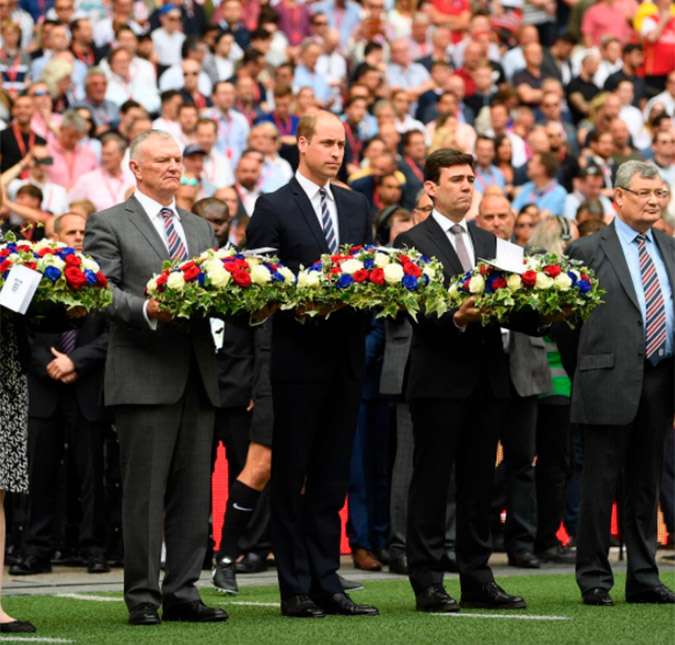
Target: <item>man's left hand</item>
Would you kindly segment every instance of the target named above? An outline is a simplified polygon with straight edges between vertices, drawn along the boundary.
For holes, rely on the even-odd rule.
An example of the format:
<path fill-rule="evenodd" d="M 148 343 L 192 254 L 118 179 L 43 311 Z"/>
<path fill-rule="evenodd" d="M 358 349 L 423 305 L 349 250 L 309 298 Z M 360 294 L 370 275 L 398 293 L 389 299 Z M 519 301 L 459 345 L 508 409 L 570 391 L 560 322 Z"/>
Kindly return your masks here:
<path fill-rule="evenodd" d="M 51 347 L 50 351 L 55 358 L 48 364 L 46 369 L 49 376 L 55 380 L 60 380 L 64 377 L 76 371 L 75 365 L 68 355 L 60 352 L 53 347 Z"/>

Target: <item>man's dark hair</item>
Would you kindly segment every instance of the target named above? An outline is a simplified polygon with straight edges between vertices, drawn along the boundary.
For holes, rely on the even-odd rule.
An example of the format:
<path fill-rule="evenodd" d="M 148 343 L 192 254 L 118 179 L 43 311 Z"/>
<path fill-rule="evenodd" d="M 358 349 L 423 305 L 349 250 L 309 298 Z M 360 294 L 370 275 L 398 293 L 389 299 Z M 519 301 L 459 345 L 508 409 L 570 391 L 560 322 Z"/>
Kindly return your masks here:
<path fill-rule="evenodd" d="M 261 8 L 258 20 L 258 26 L 268 23 L 279 24 L 279 16 L 276 10 L 272 7 L 268 6 L 265 6 Z"/>
<path fill-rule="evenodd" d="M 597 143 L 604 134 L 609 134 L 609 131 L 605 130 L 594 129 L 588 136 L 587 142 L 590 146 L 591 143 Z"/>
<path fill-rule="evenodd" d="M 424 137 L 424 133 L 419 130 L 413 130 L 409 130 L 404 133 L 402 137 L 401 144 L 404 149 L 410 144 L 411 140 L 414 136 L 420 136 Z"/>
<path fill-rule="evenodd" d="M 358 75 L 356 80 L 358 81 L 363 78 L 366 74 L 372 71 L 374 71 L 379 73 L 379 70 L 375 67 L 365 63 L 363 64 L 362 64 L 358 72 Z"/>
<path fill-rule="evenodd" d="M 285 62 L 276 67 L 277 71 L 277 72 L 283 68 L 289 68 L 294 75 L 295 68 L 294 64 L 290 62 Z"/>
<path fill-rule="evenodd" d="M 473 170 L 474 162 L 473 155 L 460 152 L 460 151 L 445 148 L 437 150 L 428 156 L 424 168 L 424 180 L 438 184 L 442 169 L 462 165 L 469 165 Z"/>
<path fill-rule="evenodd" d="M 126 114 L 130 109 L 143 107 L 139 103 L 131 99 L 129 99 L 123 103 L 120 107 L 120 114 Z"/>
<path fill-rule="evenodd" d="M 207 211 L 212 208 L 218 208 L 223 210 L 226 218 L 230 218 L 231 216 L 227 203 L 215 197 L 211 197 L 207 198 L 204 198 L 194 203 L 191 210 L 194 214 L 203 218 L 207 216 Z"/>
<path fill-rule="evenodd" d="M 272 35 L 268 30 L 259 27 L 255 29 L 251 32 L 250 37 L 251 41 L 266 40 L 271 39 Z"/>
<path fill-rule="evenodd" d="M 250 47 L 245 49 L 241 61 L 241 65 L 244 66 L 252 62 L 256 63 L 260 61 L 260 59 L 264 57 L 264 54 L 260 50 Z"/>
<path fill-rule="evenodd" d="M 179 114 L 185 109 L 193 109 L 197 110 L 196 104 L 192 101 L 184 101 L 179 107 L 177 111 L 178 115 Z"/>
<path fill-rule="evenodd" d="M 167 90 L 162 92 L 160 96 L 161 104 L 163 105 L 171 101 L 175 96 L 180 96 L 180 92 L 177 90 Z"/>
<path fill-rule="evenodd" d="M 366 106 L 368 101 L 366 97 L 360 96 L 355 96 L 347 98 L 349 99 L 344 103 L 344 110 L 348 109 L 353 104 L 358 101 L 362 101 L 366 102 Z"/>
<path fill-rule="evenodd" d="M 478 141 L 488 141 L 494 143 L 494 139 L 486 135 L 478 135 L 476 139 L 476 143 L 477 145 Z"/>
<path fill-rule="evenodd" d="M 578 43 L 578 39 L 570 32 L 565 32 L 558 35 L 554 40 L 554 44 L 559 41 L 564 42 L 573 46 L 574 46 Z"/>
<path fill-rule="evenodd" d="M 539 154 L 540 162 L 544 168 L 546 173 L 547 177 L 551 179 L 554 178 L 559 168 L 560 164 L 559 160 L 556 155 L 550 152 L 543 152 Z"/>
<path fill-rule="evenodd" d="M 431 71 L 438 67 L 450 68 L 450 67 L 449 63 L 445 60 L 434 60 L 431 65 L 430 70 Z"/>
<path fill-rule="evenodd" d="M 200 40 L 198 36 L 194 35 L 189 35 L 184 39 L 181 49 L 181 57 L 184 61 L 188 56 L 189 51 L 195 51 L 199 49 Z"/>
<path fill-rule="evenodd" d="M 383 50 L 383 45 L 377 42 L 370 42 L 368 43 L 367 43 L 364 49 L 364 58 L 374 51 L 381 50 Z"/>
<path fill-rule="evenodd" d="M 273 93 L 274 98 L 279 98 L 289 96 L 293 96 L 293 88 L 289 85 L 281 84 L 275 85 Z"/>
<path fill-rule="evenodd" d="M 39 204 L 41 204 L 43 199 L 43 194 L 40 188 L 34 185 L 30 184 L 25 184 L 18 189 L 16 195 L 27 195 L 32 198 L 38 201 Z"/>

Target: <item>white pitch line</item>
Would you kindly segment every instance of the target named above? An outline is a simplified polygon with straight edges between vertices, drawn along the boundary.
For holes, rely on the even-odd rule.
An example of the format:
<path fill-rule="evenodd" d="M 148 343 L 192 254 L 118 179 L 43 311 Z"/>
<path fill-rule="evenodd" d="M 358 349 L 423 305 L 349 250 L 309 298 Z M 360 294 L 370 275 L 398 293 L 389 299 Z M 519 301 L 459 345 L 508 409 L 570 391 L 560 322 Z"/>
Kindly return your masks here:
<path fill-rule="evenodd" d="M 91 601 L 96 602 L 123 602 L 123 598 L 116 597 L 102 596 L 98 596 L 85 594 L 73 593 L 64 593 L 62 594 L 57 594 L 57 597 L 64 598 L 69 598 L 79 600 Z"/>
<path fill-rule="evenodd" d="M 431 615 L 440 616 L 466 618 L 508 619 L 525 620 L 537 620 L 560 621 L 568 621 L 572 618 L 561 616 L 531 615 L 503 614 L 480 614 L 458 613 L 457 612 L 451 613 L 435 613 Z"/>
<path fill-rule="evenodd" d="M 233 605 L 252 606 L 275 607 L 277 608 L 280 607 L 280 603 L 268 602 L 244 601 L 234 601 L 230 602 L 224 601 L 216 604 L 225 605 Z"/>
<path fill-rule="evenodd" d="M 0 636 L 0 642 L 29 642 L 52 643 L 72 643 L 76 641 L 65 639 L 59 638 L 37 637 L 6 636 Z"/>

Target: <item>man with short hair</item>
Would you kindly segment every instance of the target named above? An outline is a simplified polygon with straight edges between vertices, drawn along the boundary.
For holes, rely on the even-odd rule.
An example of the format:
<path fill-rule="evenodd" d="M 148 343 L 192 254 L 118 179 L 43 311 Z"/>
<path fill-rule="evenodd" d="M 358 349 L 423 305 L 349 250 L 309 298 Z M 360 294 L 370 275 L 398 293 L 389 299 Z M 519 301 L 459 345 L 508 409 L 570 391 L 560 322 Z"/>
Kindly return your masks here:
<path fill-rule="evenodd" d="M 399 38 L 391 42 L 391 61 L 387 67 L 386 72 L 387 84 L 393 89 L 405 90 L 412 99 L 416 98 L 430 87 L 430 74 L 421 63 L 411 62 L 410 47 L 407 39 Z"/>
<path fill-rule="evenodd" d="M 4 172 L 21 161 L 35 145 L 46 145 L 46 141 L 32 130 L 31 122 L 35 114 L 34 102 L 30 96 L 18 96 L 14 101 L 12 108 L 12 114 L 13 120 L 9 126 L 0 133 L 0 174 Z"/>
<path fill-rule="evenodd" d="M 317 43 L 307 39 L 302 44 L 300 51 L 300 62 L 295 69 L 293 84 L 294 92 L 299 92 L 302 88 L 307 87 L 312 89 L 316 98 L 322 107 L 327 107 L 331 105 L 333 101 L 332 92 L 327 80 L 319 73 L 316 66 L 321 55 L 321 47 Z"/>
<path fill-rule="evenodd" d="M 517 72 L 513 78 L 513 84 L 516 89 L 521 104 L 536 107 L 540 104 L 543 97 L 542 85 L 545 75 L 542 70 L 543 54 L 542 46 L 538 43 L 531 43 L 524 47 L 523 51 L 525 62 L 525 68 Z"/>
<path fill-rule="evenodd" d="M 609 130 L 612 136 L 614 148 L 612 154 L 612 160 L 618 166 L 627 161 L 632 160 L 644 161 L 643 157 L 631 144 L 630 133 L 627 124 L 621 118 L 613 118 L 609 125 Z"/>
<path fill-rule="evenodd" d="M 543 153 L 535 153 L 528 163 L 527 168 L 529 181 L 523 185 L 513 203 L 513 208 L 517 213 L 524 205 L 532 203 L 536 204 L 540 211 L 545 210 L 554 215 L 563 215 L 565 202 L 567 193 L 555 178 L 559 165 L 557 158 L 552 153 L 547 152 Z"/>
<path fill-rule="evenodd" d="M 226 156 L 232 165 L 237 163 L 241 154 L 246 147 L 250 126 L 247 120 L 243 115 L 233 108 L 236 96 L 234 84 L 226 81 L 220 81 L 215 84 L 212 97 L 213 107 L 205 111 L 202 116 L 213 119 L 216 123 L 218 128 L 218 137 L 215 149 Z"/>
<path fill-rule="evenodd" d="M 250 154 L 243 154 L 237 164 L 235 171 L 235 181 L 233 186 L 237 193 L 239 202 L 239 207 L 236 213 L 236 217 L 243 215 L 252 216 L 257 201 L 261 194 L 260 190 L 257 185 L 261 176 L 263 164 L 263 154 L 258 155 Z"/>
<path fill-rule="evenodd" d="M 199 113 L 193 102 L 185 102 L 178 108 L 178 120 L 181 130 L 180 134 L 177 140 L 182 149 L 190 145 L 195 143 L 196 132 L 196 128 L 199 117 Z"/>
<path fill-rule="evenodd" d="M 77 107 L 84 106 L 90 109 L 94 117 L 95 124 L 97 129 L 97 135 L 101 135 L 111 129 L 117 126 L 120 119 L 120 113 L 119 106 L 112 101 L 105 99 L 108 83 L 107 77 L 104 70 L 98 67 L 93 67 L 88 70 L 85 82 L 85 98 L 78 102 Z"/>
<path fill-rule="evenodd" d="M 181 151 L 169 133 L 150 129 L 132 142 L 130 166 L 138 184 L 133 196 L 123 203 L 89 217 L 84 249 L 101 263 L 101 269 L 112 283 L 113 301 L 109 307 L 111 351 L 106 360 L 105 403 L 114 410 L 120 446 L 123 499 L 125 599 L 131 625 L 155 625 L 160 622 L 158 608 L 162 604 L 164 621 L 213 622 L 228 619 L 223 609 L 209 608 L 202 602 L 196 587 L 207 547 L 210 492 L 210 462 L 217 391 L 215 353 L 208 320 L 188 321 L 189 333 L 171 324 L 171 315 L 143 294 L 148 280 L 162 269 L 162 262 L 184 260 L 217 245 L 211 226 L 195 215 L 175 208 L 175 194 L 181 183 Z M 159 585 L 162 538 L 166 541 L 166 572 L 161 591 Z"/>
<path fill-rule="evenodd" d="M 216 122 L 211 119 L 205 118 L 200 118 L 197 123 L 195 135 L 196 143 L 204 152 L 203 159 L 203 164 L 202 179 L 207 181 L 217 189 L 227 186 L 231 186 L 234 182 L 234 178 L 231 165 L 227 157 L 216 150 L 215 145 L 217 141 L 218 129 Z"/>
<path fill-rule="evenodd" d="M 160 94 L 161 106 L 161 113 L 159 117 L 153 121 L 153 128 L 167 131 L 175 138 L 180 137 L 180 125 L 177 120 L 178 110 L 183 101 L 181 94 L 178 90 L 166 90 Z"/>
<path fill-rule="evenodd" d="M 182 87 L 179 91 L 184 101 L 194 103 L 198 111 L 202 111 L 207 108 L 212 106 L 211 99 L 200 92 L 199 83 L 199 79 L 201 71 L 201 66 L 197 61 L 190 59 L 182 60 L 182 67 L 183 83 Z"/>
<path fill-rule="evenodd" d="M 668 182 L 670 186 L 675 186 L 675 130 L 671 128 L 670 131 L 665 132 L 661 131 L 656 132 L 653 137 L 652 148 L 654 155 L 652 162 L 658 169 L 662 178 Z"/>
<path fill-rule="evenodd" d="M 159 15 L 160 27 L 152 31 L 151 34 L 158 63 L 161 67 L 166 68 L 181 63 L 181 47 L 186 37 L 182 30 L 182 22 L 181 11 L 179 7 L 172 4 L 165 4 L 159 11 Z"/>
<path fill-rule="evenodd" d="M 93 29 L 90 20 L 83 16 L 78 18 L 73 19 L 69 26 L 71 38 L 70 50 L 77 59 L 81 61 L 89 68 L 94 67 L 102 57 L 102 52 L 96 50 L 93 46 Z"/>
<path fill-rule="evenodd" d="M 475 178 L 474 189 L 480 193 L 484 193 L 489 186 L 498 186 L 503 192 L 506 188 L 506 181 L 502 172 L 493 163 L 495 156 L 495 149 L 494 142 L 491 138 L 484 136 L 479 136 L 476 141 L 474 154 L 476 159 L 476 164 L 474 168 Z"/>
<path fill-rule="evenodd" d="M 590 101 L 601 91 L 592 80 L 597 71 L 599 64 L 599 57 L 591 51 L 584 56 L 582 60 L 580 74 L 570 82 L 566 88 L 567 101 L 576 124 L 588 115 Z"/>
<path fill-rule="evenodd" d="M 602 206 L 605 216 L 611 216 L 615 214 L 615 211 L 610 200 L 601 193 L 604 183 L 601 169 L 596 164 L 588 164 L 586 167 L 581 169 L 578 176 L 574 178 L 574 192 L 570 193 L 566 196 L 563 215 L 570 220 L 575 220 L 578 209 L 581 204 L 588 201 L 598 200 Z"/>
<path fill-rule="evenodd" d="M 629 81 L 633 84 L 634 93 L 633 106 L 639 107 L 646 92 L 646 86 L 644 78 L 637 76 L 636 72 L 643 67 L 644 61 L 644 52 L 642 44 L 629 43 L 624 46 L 622 54 L 622 59 L 623 65 L 619 70 L 609 75 L 604 83 L 604 89 L 608 91 L 614 91 L 621 81 Z"/>
<path fill-rule="evenodd" d="M 416 130 L 410 130 L 403 135 L 402 139 L 403 155 L 399 158 L 397 163 L 398 169 L 405 177 L 405 186 L 403 194 L 403 206 L 411 211 L 416 203 L 419 192 L 423 186 L 423 169 L 426 156 L 426 143 L 424 134 Z"/>
<path fill-rule="evenodd" d="M 204 177 L 204 162 L 205 152 L 198 144 L 189 144 L 183 151 L 183 167 L 185 175 L 196 177 L 200 179 L 200 185 L 197 194 L 196 199 L 202 199 L 212 197 L 217 190 L 216 186 Z"/>

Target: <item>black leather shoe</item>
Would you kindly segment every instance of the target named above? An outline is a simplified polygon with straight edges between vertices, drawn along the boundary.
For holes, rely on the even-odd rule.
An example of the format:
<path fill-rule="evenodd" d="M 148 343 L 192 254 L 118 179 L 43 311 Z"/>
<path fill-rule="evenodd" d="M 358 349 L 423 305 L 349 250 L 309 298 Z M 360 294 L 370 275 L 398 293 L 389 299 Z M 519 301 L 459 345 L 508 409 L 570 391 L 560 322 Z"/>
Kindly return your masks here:
<path fill-rule="evenodd" d="M 422 592 L 416 596 L 416 610 L 424 612 L 440 613 L 459 612 L 459 607 L 457 601 L 447 594 L 442 584 L 435 584 L 430 586 Z"/>
<path fill-rule="evenodd" d="M 322 618 L 326 614 L 306 595 L 302 594 L 282 600 L 281 605 L 281 612 L 283 616 L 298 618 Z"/>
<path fill-rule="evenodd" d="M 408 570 L 407 557 L 403 555 L 399 557 L 391 558 L 389 564 L 389 572 L 392 573 L 402 575 L 408 575 Z"/>
<path fill-rule="evenodd" d="M 523 552 L 510 554 L 508 556 L 508 564 L 515 567 L 531 569 L 536 569 L 540 568 L 540 561 L 532 552 L 524 551 Z"/>
<path fill-rule="evenodd" d="M 0 623 L 0 633 L 32 633 L 36 632 L 35 626 L 31 623 L 27 621 L 18 621 L 14 621 L 5 623 Z"/>
<path fill-rule="evenodd" d="M 459 573 L 459 570 L 456 553 L 453 551 L 449 551 L 444 553 L 441 559 L 441 565 L 444 571 L 452 573 Z"/>
<path fill-rule="evenodd" d="M 211 580 L 217 592 L 232 595 L 238 595 L 238 587 L 236 577 L 235 564 L 231 559 L 224 557 L 216 562 L 211 571 Z"/>
<path fill-rule="evenodd" d="M 522 597 L 508 594 L 494 581 L 485 585 L 479 590 L 467 592 L 463 592 L 461 598 L 461 608 L 490 609 L 522 609 L 527 607 L 527 603 Z"/>
<path fill-rule="evenodd" d="M 541 551 L 536 551 L 535 554 L 541 562 L 550 562 L 558 564 L 575 564 L 576 560 L 576 550 L 560 545 Z"/>
<path fill-rule="evenodd" d="M 582 594 L 583 603 L 587 605 L 598 606 L 613 606 L 614 604 L 608 591 L 609 590 L 597 587 L 588 590 Z"/>
<path fill-rule="evenodd" d="M 626 597 L 626 603 L 667 604 L 675 604 L 675 593 L 664 585 L 660 585 L 640 594 L 628 595 Z"/>
<path fill-rule="evenodd" d="M 247 574 L 262 572 L 267 571 L 266 559 L 255 553 L 250 552 L 239 562 L 236 563 L 235 568 L 236 573 Z"/>
<path fill-rule="evenodd" d="M 51 573 L 52 569 L 51 565 L 48 559 L 42 559 L 32 555 L 29 555 L 11 567 L 9 571 L 10 575 L 34 575 L 44 573 Z"/>
<path fill-rule="evenodd" d="M 340 583 L 344 592 L 351 592 L 363 590 L 364 588 L 362 584 L 358 582 L 348 580 L 338 574 L 337 574 Z"/>
<path fill-rule="evenodd" d="M 129 610 L 129 625 L 140 626 L 160 625 L 160 620 L 157 606 L 150 603 L 140 603 Z"/>
<path fill-rule="evenodd" d="M 200 599 L 189 603 L 180 604 L 163 610 L 162 620 L 169 622 L 171 621 L 184 622 L 195 622 L 199 623 L 210 622 L 222 622 L 228 620 L 229 616 L 223 609 L 210 607 L 206 606 Z"/>
<path fill-rule="evenodd" d="M 373 616 L 379 614 L 379 610 L 373 606 L 363 604 L 359 604 L 352 601 L 346 593 L 337 593 L 322 601 L 319 605 L 325 614 L 351 616 Z"/>
<path fill-rule="evenodd" d="M 101 555 L 95 555 L 89 557 L 87 563 L 87 569 L 88 573 L 93 574 L 107 573 L 111 570 L 106 559 L 106 558 Z"/>

